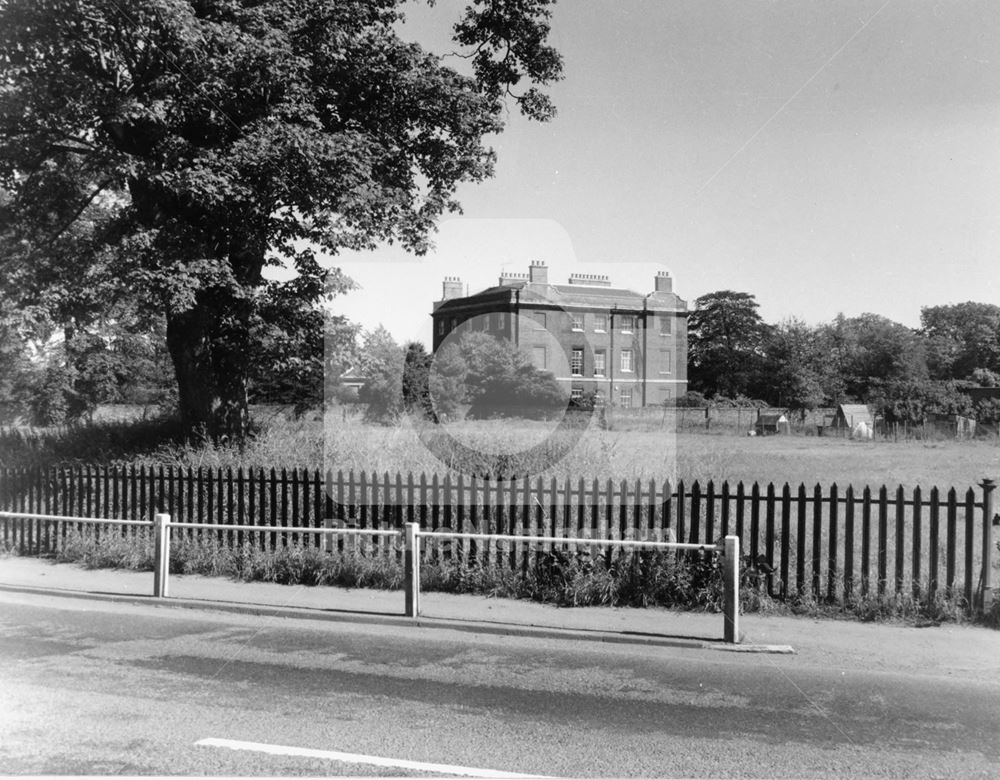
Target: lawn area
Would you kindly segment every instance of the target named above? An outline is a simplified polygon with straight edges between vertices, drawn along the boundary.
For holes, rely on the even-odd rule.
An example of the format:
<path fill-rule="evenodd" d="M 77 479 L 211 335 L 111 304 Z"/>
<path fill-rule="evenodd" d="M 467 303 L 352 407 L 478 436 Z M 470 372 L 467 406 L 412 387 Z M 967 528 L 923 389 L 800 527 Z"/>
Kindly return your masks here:
<path fill-rule="evenodd" d="M 988 477 L 1000 480 L 1000 443 L 995 439 L 963 441 L 852 441 L 847 439 L 797 435 L 761 437 L 691 432 L 675 433 L 663 430 L 627 431 L 603 430 L 593 425 L 579 436 L 558 432 L 547 440 L 529 423 L 509 421 L 480 421 L 449 428 L 453 441 L 487 454 L 494 464 L 508 452 L 509 460 L 517 461 L 519 450 L 541 446 L 540 459 L 528 465 L 533 475 L 609 479 L 668 478 L 789 484 L 861 486 L 967 488 Z M 328 467 L 361 470 L 445 473 L 452 451 L 438 446 L 436 457 L 407 424 L 387 427 L 367 426 L 358 420 L 326 420 L 326 462 Z"/>
<path fill-rule="evenodd" d="M 244 447 L 207 443 L 194 446 L 172 440 L 153 422 L 98 424 L 77 429 L 0 436 L 0 466 L 21 467 L 79 464 L 159 467 L 165 465 L 195 468 L 295 468 L 444 475 L 452 466 L 452 474 L 512 471 L 535 478 L 623 480 L 674 479 L 789 484 L 856 486 L 955 487 L 962 490 L 988 477 L 1000 480 L 1000 442 L 995 438 L 971 440 L 903 441 L 858 441 L 803 435 L 752 437 L 719 431 L 674 433 L 655 424 L 633 430 L 605 429 L 595 424 L 580 430 L 556 428 L 553 424 L 514 420 L 469 421 L 445 426 L 431 426 L 422 433 L 407 419 L 392 425 L 366 424 L 357 413 L 335 409 L 322 420 L 318 414 L 299 419 L 278 415 L 261 418 L 261 433 Z"/>
<path fill-rule="evenodd" d="M 834 482 L 843 487 L 849 484 L 864 486 L 947 487 L 965 488 L 978 483 L 986 476 L 1000 481 L 1000 444 L 995 440 L 909 442 L 853 441 L 844 439 L 808 436 L 741 437 L 724 435 L 677 434 L 678 473 L 686 478 L 784 483 L 813 485 L 818 482 L 826 486 Z"/>

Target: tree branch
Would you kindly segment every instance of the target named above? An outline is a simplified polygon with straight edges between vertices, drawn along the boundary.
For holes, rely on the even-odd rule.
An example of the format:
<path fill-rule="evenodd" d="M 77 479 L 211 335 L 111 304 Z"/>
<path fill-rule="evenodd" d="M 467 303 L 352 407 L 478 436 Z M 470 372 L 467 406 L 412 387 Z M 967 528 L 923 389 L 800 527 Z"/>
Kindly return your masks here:
<path fill-rule="evenodd" d="M 86 155 L 90 154 L 95 151 L 94 147 L 90 147 L 84 148 L 65 145 L 63 144 L 55 143 L 50 145 L 49 149 L 53 151 L 62 151 L 75 154 Z"/>
<path fill-rule="evenodd" d="M 48 239 L 40 245 L 43 248 L 49 247 L 57 241 L 77 220 L 86 209 L 93 202 L 95 198 L 111 184 L 113 180 L 109 178 L 99 184 L 67 221 Z"/>

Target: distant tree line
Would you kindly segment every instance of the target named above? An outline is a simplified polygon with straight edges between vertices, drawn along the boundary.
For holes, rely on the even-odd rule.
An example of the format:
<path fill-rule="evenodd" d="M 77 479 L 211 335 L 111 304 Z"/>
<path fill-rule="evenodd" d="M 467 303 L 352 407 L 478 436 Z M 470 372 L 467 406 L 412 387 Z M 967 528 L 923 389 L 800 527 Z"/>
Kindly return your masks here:
<path fill-rule="evenodd" d="M 870 313 L 813 325 L 796 318 L 765 323 L 753 294 L 724 290 L 699 297 L 688 319 L 689 392 L 678 405 L 777 406 L 804 415 L 810 410 L 846 402 L 870 403 L 890 422 L 918 423 L 933 413 L 964 414 L 989 423 L 1000 423 L 1000 399 L 973 402 L 964 388 L 1000 386 L 1000 306 L 971 302 L 922 308 L 921 327 L 914 329 Z M 470 334 L 432 357 L 420 342 L 398 345 L 383 327 L 367 333 L 343 318 L 324 316 L 321 308 L 284 286 L 274 286 L 272 303 L 264 300 L 252 333 L 248 401 L 316 408 L 327 398 L 344 397 L 337 381 L 349 368 L 368 380 L 360 396 L 373 419 L 390 420 L 407 411 L 434 418 L 462 413 L 472 417 L 511 413 L 542 418 L 566 407 L 568 399 L 550 374 L 535 369 L 522 352 L 483 333 Z M 177 387 L 163 337 L 164 320 L 122 303 L 98 318 L 87 305 L 73 308 L 70 294 L 58 321 L 46 309 L 0 309 L 0 422 L 20 419 L 39 425 L 64 424 L 89 417 L 99 404 L 120 403 L 174 407 Z"/>
<path fill-rule="evenodd" d="M 972 415 L 987 423 L 1000 420 L 1000 404 L 995 399 L 974 403 L 963 388 L 1000 386 L 1000 305 L 970 302 L 921 308 L 921 328 L 912 329 L 880 315 L 867 313 L 850 318 L 840 314 L 831 321 L 813 326 L 795 317 L 769 324 L 760 316 L 754 294 L 724 290 L 699 297 L 688 319 L 689 396 L 680 402 L 698 405 L 706 403 L 779 406 L 804 415 L 808 410 L 848 402 L 870 403 L 890 422 L 918 423 L 933 413 Z"/>
<path fill-rule="evenodd" d="M 177 386 L 173 367 L 165 342 L 165 319 L 161 316 L 140 314 L 126 307 L 117 307 L 107 316 L 93 316 L 81 311 L 55 320 L 41 309 L 16 309 L 0 305 L 0 424 L 20 422 L 41 426 L 64 425 L 89 420 L 100 405 L 119 404 L 154 407 L 166 416 L 177 413 Z M 261 302 L 262 316 L 255 320 L 249 339 L 247 399 L 249 403 L 291 405 L 300 411 L 322 405 L 325 374 L 339 375 L 358 358 L 360 327 L 341 317 L 330 316 L 314 303 L 294 296 L 294 286 L 287 283 L 273 288 L 273 300 Z"/>

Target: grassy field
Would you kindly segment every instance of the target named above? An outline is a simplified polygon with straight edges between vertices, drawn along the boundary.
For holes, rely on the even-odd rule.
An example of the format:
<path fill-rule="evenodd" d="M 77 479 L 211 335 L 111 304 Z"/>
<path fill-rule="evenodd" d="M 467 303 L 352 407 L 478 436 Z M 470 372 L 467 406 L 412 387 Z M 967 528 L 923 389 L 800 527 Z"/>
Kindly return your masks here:
<path fill-rule="evenodd" d="M 985 476 L 1000 480 L 1000 444 L 995 440 L 949 440 L 929 442 L 853 441 L 845 439 L 799 435 L 760 437 L 685 432 L 602 430 L 593 425 L 570 445 L 555 465 L 532 472 L 545 476 L 625 479 L 673 477 L 686 480 L 720 480 L 799 485 L 830 484 L 863 486 L 952 487 L 963 489 L 981 481 Z M 432 454 L 408 425 L 377 428 L 352 420 L 327 420 L 326 463 L 333 468 L 440 472 L 450 464 Z M 452 433 L 455 441 L 491 453 L 516 453 L 519 447 L 537 443 L 537 432 L 511 422 L 485 421 L 468 424 Z"/>
<path fill-rule="evenodd" d="M 680 475 L 691 478 L 753 482 L 754 481 L 813 485 L 817 483 L 862 486 L 953 487 L 962 489 L 978 483 L 986 476 L 1000 481 L 1000 446 L 995 439 L 990 441 L 886 442 L 874 441 L 864 442 L 807 436 L 748 437 L 677 434 L 677 449 Z"/>
<path fill-rule="evenodd" d="M 806 484 L 873 486 L 969 487 L 988 477 L 1000 480 L 1000 442 L 996 439 L 920 441 L 857 441 L 804 435 L 751 437 L 719 432 L 670 432 L 653 425 L 644 430 L 606 430 L 594 424 L 583 430 L 552 430 L 551 424 L 501 420 L 469 422 L 420 433 L 409 421 L 387 426 L 365 424 L 358 416 L 337 409 L 325 419 L 270 416 L 257 438 L 242 448 L 225 444 L 187 445 L 179 442 L 176 426 L 152 422 L 99 424 L 74 430 L 7 434 L 0 436 L 0 466 L 57 465 L 71 463 L 99 465 L 174 465 L 196 467 L 328 468 L 361 471 L 446 473 L 449 466 L 456 470 L 510 470 L 542 476 L 625 479 L 678 478 L 686 480 Z"/>

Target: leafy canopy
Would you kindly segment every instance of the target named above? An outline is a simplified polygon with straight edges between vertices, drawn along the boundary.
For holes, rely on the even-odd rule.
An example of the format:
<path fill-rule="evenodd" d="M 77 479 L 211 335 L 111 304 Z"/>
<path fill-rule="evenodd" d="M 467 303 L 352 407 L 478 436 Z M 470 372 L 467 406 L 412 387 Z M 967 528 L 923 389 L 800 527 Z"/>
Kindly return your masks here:
<path fill-rule="evenodd" d="M 516 417 L 539 419 L 556 417 L 567 409 L 569 398 L 551 373 L 537 369 L 520 349 L 509 340 L 481 332 L 469 332 L 438 350 L 433 359 L 429 381 L 430 398 L 438 415 L 453 416 L 464 403 L 468 405 L 467 416 L 471 418 Z"/>
<path fill-rule="evenodd" d="M 759 389 L 766 345 L 770 330 L 757 311 L 759 306 L 753 294 L 728 290 L 723 290 L 701 296 L 696 301 L 696 309 L 688 316 L 689 356 L 689 371 L 694 389 L 710 394 L 733 397 L 753 394 Z"/>
<path fill-rule="evenodd" d="M 0 10 L 0 186 L 8 195 L 0 206 L 0 284 L 19 305 L 65 302 L 91 310 L 124 296 L 167 316 L 167 341 L 179 384 L 179 400 L 189 422 L 203 422 L 218 409 L 238 422 L 245 409 L 253 331 L 273 325 L 264 317 L 289 296 L 265 285 L 266 266 L 286 263 L 297 271 L 295 297 L 312 302 L 347 285 L 339 278 L 330 289 L 313 250 L 370 249 L 385 241 L 397 241 L 415 252 L 425 251 L 436 218 L 459 207 L 454 195 L 459 182 L 479 182 L 492 174 L 495 156 L 484 140 L 502 130 L 505 100 L 513 100 L 529 118 L 548 119 L 554 109 L 538 88 L 561 77 L 561 57 L 547 45 L 551 0 L 473 0 L 454 28 L 454 37 L 472 66 L 467 76 L 400 35 L 403 0 L 134 0 L 7 0 Z"/>

